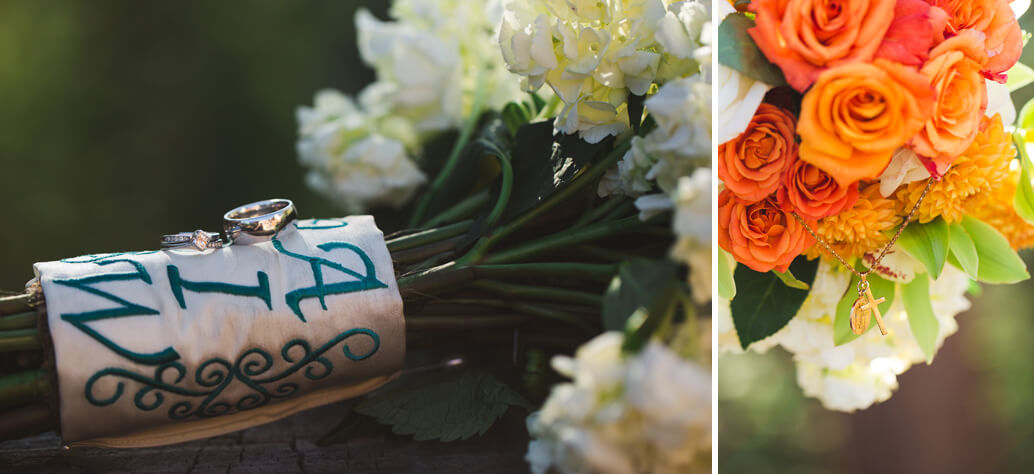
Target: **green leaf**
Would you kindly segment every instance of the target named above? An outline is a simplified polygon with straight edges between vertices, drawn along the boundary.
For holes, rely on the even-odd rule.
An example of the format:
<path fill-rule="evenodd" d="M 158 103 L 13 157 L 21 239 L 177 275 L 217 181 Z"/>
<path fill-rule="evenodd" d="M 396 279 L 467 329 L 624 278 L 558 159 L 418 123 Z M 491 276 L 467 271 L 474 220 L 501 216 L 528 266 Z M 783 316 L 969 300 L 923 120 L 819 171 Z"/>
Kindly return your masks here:
<path fill-rule="evenodd" d="M 1017 62 L 1014 66 L 1007 71 L 1007 80 L 1006 85 L 1009 91 L 1010 92 L 1014 92 L 1034 82 L 1034 69 L 1024 64 Z"/>
<path fill-rule="evenodd" d="M 1021 109 L 1017 118 L 1017 128 L 1024 130 L 1029 130 L 1034 129 L 1034 99 L 1030 99 Z"/>
<path fill-rule="evenodd" d="M 974 242 L 979 259 L 978 280 L 987 283 L 1001 283 L 1010 284 L 1028 279 L 1029 275 L 1023 261 L 1011 247 L 1005 237 L 990 225 L 970 216 L 965 216 L 961 223 Z"/>
<path fill-rule="evenodd" d="M 571 182 L 586 165 L 613 149 L 613 138 L 607 138 L 596 144 L 590 144 L 582 140 L 576 135 L 560 135 L 553 137 L 553 121 L 544 121 L 524 125 L 519 129 L 515 138 L 512 153 L 513 179 L 513 189 L 502 218 L 504 223 L 530 209 Z"/>
<path fill-rule="evenodd" d="M 670 279 L 663 287 L 652 303 L 646 308 L 639 307 L 628 319 L 624 331 L 624 339 L 621 350 L 626 353 L 638 353 L 661 327 L 668 325 L 673 318 L 679 302 L 678 288 L 679 282 Z"/>
<path fill-rule="evenodd" d="M 925 224 L 914 223 L 906 228 L 897 241 L 897 245 L 914 258 L 925 265 L 928 271 L 935 279 L 939 277 L 947 258 L 949 242 L 949 234 L 948 227 L 944 220 L 939 217 Z"/>
<path fill-rule="evenodd" d="M 939 323 L 934 313 L 930 299 L 929 278 L 928 274 L 918 274 L 912 281 L 906 284 L 901 284 L 903 303 L 908 316 L 909 323 L 912 333 L 925 356 L 928 364 L 933 361 L 937 336 L 939 331 Z"/>
<path fill-rule="evenodd" d="M 502 119 L 508 130 L 511 135 L 516 135 L 520 127 L 528 123 L 532 116 L 526 105 L 515 102 L 510 102 L 503 107 L 502 114 Z"/>
<path fill-rule="evenodd" d="M 850 310 L 858 295 L 856 290 L 859 280 L 858 276 L 853 276 L 845 294 L 837 305 L 834 320 L 834 342 L 836 346 L 848 343 L 859 337 L 850 329 Z M 896 290 L 896 284 L 875 274 L 869 274 L 866 278 L 875 297 L 882 297 L 886 300 L 878 305 L 881 314 L 887 315 L 894 301 Z M 872 320 L 867 331 L 871 330 L 878 325 Z"/>
<path fill-rule="evenodd" d="M 1018 215 L 1029 223 L 1034 223 L 1034 190 L 1031 183 L 1031 162 L 1026 147 L 1025 133 L 1019 131 L 1014 133 L 1014 140 L 1019 151 L 1019 159 L 1021 166 L 1021 172 L 1014 196 L 1014 207 Z"/>
<path fill-rule="evenodd" d="M 763 339 L 775 333 L 783 327 L 793 318 L 808 295 L 808 291 L 788 287 L 776 276 L 770 272 L 757 272 L 744 265 L 738 265 L 734 273 L 737 295 L 731 302 L 730 307 L 733 320 L 741 345 L 745 349 L 752 343 Z M 819 260 L 808 260 L 800 256 L 790 265 L 790 270 L 803 281 L 809 284 L 814 280 Z"/>
<path fill-rule="evenodd" d="M 964 271 L 973 278 L 977 278 L 979 265 L 979 259 L 974 242 L 960 222 L 956 222 L 948 225 L 949 233 L 949 248 L 951 252 L 951 263 Z"/>
<path fill-rule="evenodd" d="M 718 28 L 718 62 L 751 78 L 773 86 L 779 86 L 788 85 L 781 70 L 767 59 L 750 36 L 747 30 L 755 25 L 754 21 L 741 12 L 727 15 Z"/>
<path fill-rule="evenodd" d="M 789 287 L 803 290 L 807 290 L 810 288 L 808 284 L 804 282 L 797 279 L 789 269 L 785 272 L 778 272 L 772 269 L 772 271 L 785 285 Z"/>
<path fill-rule="evenodd" d="M 676 281 L 676 265 L 668 259 L 655 260 L 637 259 L 625 262 L 621 265 L 617 275 L 612 279 L 604 296 L 602 311 L 603 325 L 606 330 L 623 330 L 630 316 L 638 310 L 648 308 L 658 298 L 669 282 Z"/>
<path fill-rule="evenodd" d="M 716 275 L 717 283 L 717 292 L 720 297 L 731 300 L 735 297 L 736 291 L 736 287 L 733 275 L 733 261 L 729 255 L 722 249 L 717 249 Z"/>
<path fill-rule="evenodd" d="M 412 435 L 416 441 L 432 440 L 449 441 L 467 439 L 475 435 L 483 435 L 512 405 L 531 410 L 530 403 L 497 378 L 481 370 L 472 369 L 433 378 L 422 384 L 413 386 L 402 384 L 390 386 L 362 400 L 355 408 L 355 412 L 375 418 L 378 423 L 390 425 L 393 433 L 401 435 Z"/>

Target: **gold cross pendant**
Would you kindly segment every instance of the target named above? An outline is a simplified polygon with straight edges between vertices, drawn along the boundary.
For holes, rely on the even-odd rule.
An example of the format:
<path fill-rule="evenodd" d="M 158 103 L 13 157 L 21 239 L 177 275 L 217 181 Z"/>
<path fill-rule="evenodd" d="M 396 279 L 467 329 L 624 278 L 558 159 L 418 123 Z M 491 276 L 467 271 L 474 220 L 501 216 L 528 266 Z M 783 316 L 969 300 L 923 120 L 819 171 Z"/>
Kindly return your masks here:
<path fill-rule="evenodd" d="M 881 333 L 887 336 L 888 332 L 883 322 L 878 305 L 885 302 L 885 298 L 875 298 L 872 293 L 866 278 L 862 276 L 858 286 L 858 290 L 859 296 L 852 306 L 850 318 L 850 326 L 853 332 L 857 335 L 861 335 L 868 329 L 871 318 L 875 316 L 876 321 Z"/>

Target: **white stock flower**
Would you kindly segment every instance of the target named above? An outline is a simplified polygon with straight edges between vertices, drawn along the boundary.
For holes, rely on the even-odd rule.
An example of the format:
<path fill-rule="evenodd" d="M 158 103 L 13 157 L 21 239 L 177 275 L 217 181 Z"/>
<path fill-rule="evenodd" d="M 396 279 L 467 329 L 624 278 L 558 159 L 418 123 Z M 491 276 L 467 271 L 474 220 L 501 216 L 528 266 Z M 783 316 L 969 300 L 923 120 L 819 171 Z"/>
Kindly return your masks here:
<path fill-rule="evenodd" d="M 298 107 L 299 136 L 297 147 L 300 162 L 311 169 L 306 179 L 311 187 L 333 199 L 351 212 L 359 212 L 369 206 L 382 205 L 400 206 L 411 197 L 417 187 L 425 182 L 426 178 L 410 157 L 407 148 L 413 146 L 415 135 L 408 123 L 391 117 L 379 117 L 369 114 L 348 97 L 332 89 L 317 92 L 313 107 Z"/>
<path fill-rule="evenodd" d="M 672 250 L 673 258 L 686 263 L 690 269 L 689 281 L 694 298 L 699 304 L 711 300 L 711 264 L 712 258 L 711 243 L 711 186 L 712 174 L 710 168 L 699 168 L 689 176 L 684 176 L 679 179 L 675 202 L 676 207 L 674 212 L 673 227 L 678 240 Z"/>
<path fill-rule="evenodd" d="M 657 341 L 650 341 L 639 354 L 622 355 L 620 348 L 623 338 L 620 333 L 610 332 L 599 336 L 578 351 L 573 359 L 567 358 L 558 364 L 574 381 L 555 386 L 541 410 L 528 417 L 528 429 L 532 437 L 526 457 L 533 473 L 559 472 L 564 473 L 600 472 L 611 473 L 653 472 L 660 473 L 710 472 L 711 404 L 710 373 L 708 369 L 682 358 Z"/>
<path fill-rule="evenodd" d="M 663 0 L 600 1 L 576 0 L 504 0 L 502 21 L 499 31 L 498 42 L 509 70 L 523 77 L 522 83 L 527 90 L 534 91 L 547 83 L 565 105 L 554 123 L 557 129 L 568 134 L 578 133 L 586 142 L 595 143 L 610 135 L 621 133 L 629 128 L 627 106 L 628 94 L 646 95 L 654 85 L 669 79 L 686 76 L 699 70 L 697 49 L 704 47 L 700 38 L 709 16 L 703 2 L 679 2 L 667 10 Z"/>
<path fill-rule="evenodd" d="M 487 109 L 500 109 L 507 103 L 525 98 L 516 77 L 506 69 L 494 41 L 502 13 L 499 1 L 466 0 L 424 1 L 395 1 L 390 13 L 395 21 L 380 21 L 363 8 L 358 11 L 355 18 L 361 57 L 376 71 L 377 81 L 371 85 L 377 98 L 390 112 L 411 120 L 419 132 L 432 133 L 459 127 L 472 113 L 475 91 L 480 87 L 485 97 L 482 106 Z"/>

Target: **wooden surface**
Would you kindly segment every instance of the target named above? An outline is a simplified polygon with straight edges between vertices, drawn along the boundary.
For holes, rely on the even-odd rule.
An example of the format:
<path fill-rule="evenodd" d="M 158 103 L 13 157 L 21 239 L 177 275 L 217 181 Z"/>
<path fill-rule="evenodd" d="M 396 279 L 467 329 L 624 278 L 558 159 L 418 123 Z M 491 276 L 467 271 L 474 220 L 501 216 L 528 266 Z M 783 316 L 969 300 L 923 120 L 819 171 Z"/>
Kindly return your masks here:
<path fill-rule="evenodd" d="M 520 418 L 506 418 L 484 437 L 455 443 L 415 442 L 407 438 L 392 436 L 364 439 L 323 447 L 314 443 L 339 422 L 348 402 L 315 409 L 266 425 L 219 437 L 163 447 L 134 449 L 61 448 L 57 437 L 53 432 L 26 439 L 0 443 L 0 472 L 37 473 L 126 473 L 130 472 L 179 473 L 485 473 L 525 473 L 529 470 L 523 459 L 527 441 Z"/>

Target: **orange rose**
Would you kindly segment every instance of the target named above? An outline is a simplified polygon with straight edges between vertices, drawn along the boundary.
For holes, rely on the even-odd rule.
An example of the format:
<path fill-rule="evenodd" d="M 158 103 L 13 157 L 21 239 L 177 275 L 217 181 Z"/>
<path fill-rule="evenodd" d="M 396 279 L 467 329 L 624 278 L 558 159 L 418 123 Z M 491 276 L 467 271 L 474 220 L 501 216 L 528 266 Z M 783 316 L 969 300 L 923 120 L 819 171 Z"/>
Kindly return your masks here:
<path fill-rule="evenodd" d="M 982 34 L 973 30 L 965 30 L 931 50 L 930 59 L 920 70 L 930 81 L 937 93 L 937 99 L 932 116 L 924 125 L 910 143 L 912 150 L 918 154 L 930 158 L 937 166 L 937 172 L 943 174 L 954 159 L 966 150 L 978 131 L 987 105 L 987 90 L 981 70 L 987 58 L 984 52 Z"/>
<path fill-rule="evenodd" d="M 794 117 L 789 111 L 767 104 L 761 104 L 747 128 L 740 136 L 719 146 L 718 155 L 718 175 L 728 189 L 747 202 L 755 202 L 763 199 L 778 189 L 782 173 L 797 154 Z"/>
<path fill-rule="evenodd" d="M 756 13 L 756 26 L 747 30 L 755 42 L 768 59 L 781 68 L 789 84 L 801 93 L 810 86 L 824 69 L 852 62 L 867 62 L 872 59 L 894 17 L 895 0 L 754 0 L 750 5 L 750 10 Z"/>
<path fill-rule="evenodd" d="M 848 186 L 842 186 L 826 173 L 820 169 L 802 160 L 797 159 L 785 173 L 784 186 L 779 189 L 778 197 L 780 203 L 784 208 L 795 212 L 803 218 L 815 220 L 838 214 L 842 211 L 851 207 L 858 200 L 858 183 L 853 183 Z"/>
<path fill-rule="evenodd" d="M 783 210 L 770 198 L 754 203 L 745 203 L 727 189 L 722 191 L 718 199 L 719 213 L 718 218 L 719 226 L 718 239 L 720 247 L 732 254 L 736 260 L 759 272 L 766 272 L 773 269 L 781 272 L 786 271 L 792 261 L 813 243 L 813 239 L 805 228 L 789 213 Z"/>
<path fill-rule="evenodd" d="M 872 64 L 857 63 L 840 66 L 826 71 L 819 78 L 812 89 L 804 96 L 797 131 L 801 138 L 799 153 L 801 159 L 817 166 L 845 186 L 862 179 L 876 179 L 889 162 L 895 150 L 907 142 L 931 116 L 935 95 L 926 77 L 912 68 L 877 58 Z"/>
<path fill-rule="evenodd" d="M 1005 82 L 1004 73 L 1018 61 L 1022 52 L 1022 33 L 1008 0 L 927 0 L 948 12 L 948 22 L 944 30 L 944 37 L 949 38 L 966 29 L 972 29 L 984 33 L 984 46 L 989 59 L 985 67 L 991 77 L 1000 82 Z"/>

